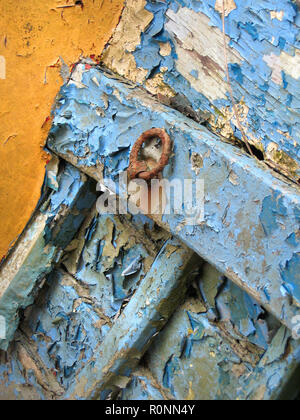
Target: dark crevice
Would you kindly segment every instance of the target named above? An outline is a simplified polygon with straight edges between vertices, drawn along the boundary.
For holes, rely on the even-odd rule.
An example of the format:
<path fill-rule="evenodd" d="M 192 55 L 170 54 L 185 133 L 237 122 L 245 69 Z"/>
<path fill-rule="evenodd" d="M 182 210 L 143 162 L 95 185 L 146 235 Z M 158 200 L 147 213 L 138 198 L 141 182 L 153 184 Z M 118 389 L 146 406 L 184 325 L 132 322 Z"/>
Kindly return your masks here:
<path fill-rule="evenodd" d="M 187 97 L 181 94 L 177 94 L 174 98 L 167 98 L 162 95 L 158 96 L 159 101 L 173 109 L 177 110 L 182 114 L 200 124 L 206 127 L 209 131 L 215 135 L 217 135 L 210 125 L 209 120 L 210 113 L 202 111 L 194 111 L 193 106 Z M 249 146 L 254 156 L 260 161 L 264 161 L 264 155 L 262 151 L 258 149 L 255 145 L 249 144 Z M 236 137 L 235 137 L 229 142 L 232 144 L 243 149 L 248 155 L 250 155 L 249 151 L 244 142 Z"/>
<path fill-rule="evenodd" d="M 251 144 L 249 144 L 251 150 L 254 155 L 258 160 L 263 161 L 264 161 L 264 156 L 263 152 L 253 145 Z"/>

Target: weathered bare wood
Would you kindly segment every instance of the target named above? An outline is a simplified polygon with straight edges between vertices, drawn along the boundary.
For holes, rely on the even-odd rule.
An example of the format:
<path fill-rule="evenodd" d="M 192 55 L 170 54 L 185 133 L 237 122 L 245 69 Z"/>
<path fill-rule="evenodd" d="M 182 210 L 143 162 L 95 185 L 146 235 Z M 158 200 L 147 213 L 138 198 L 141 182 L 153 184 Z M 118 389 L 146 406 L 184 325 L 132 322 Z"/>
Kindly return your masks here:
<path fill-rule="evenodd" d="M 276 0 L 271 4 L 262 0 L 254 3 L 246 1 L 238 4 L 233 0 L 224 1 L 225 10 L 226 49 L 228 57 L 230 76 L 230 84 L 233 91 L 234 100 L 238 105 L 238 112 L 233 112 L 233 105 L 226 79 L 226 58 L 224 52 L 224 41 L 222 23 L 223 1 L 193 2 L 189 0 L 160 2 L 128 0 L 120 22 L 102 58 L 105 65 L 116 73 L 144 86 L 147 90 L 159 97 L 172 98 L 177 94 L 185 95 L 194 111 L 207 111 L 210 116 L 207 124 L 213 132 L 220 134 L 234 143 L 236 137 L 242 139 L 240 128 L 245 132 L 245 137 L 258 151 L 261 157 L 269 161 L 282 173 L 297 182 L 300 177 L 299 155 L 300 133 L 299 100 L 300 83 L 299 62 L 299 14 L 292 0 Z"/>

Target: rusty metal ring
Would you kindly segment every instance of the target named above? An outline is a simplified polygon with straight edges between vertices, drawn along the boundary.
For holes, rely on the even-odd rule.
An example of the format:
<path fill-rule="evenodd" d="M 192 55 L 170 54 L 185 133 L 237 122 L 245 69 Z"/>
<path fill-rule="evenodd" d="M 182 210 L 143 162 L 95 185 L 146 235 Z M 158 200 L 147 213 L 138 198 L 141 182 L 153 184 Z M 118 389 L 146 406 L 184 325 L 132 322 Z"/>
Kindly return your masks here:
<path fill-rule="evenodd" d="M 156 177 L 163 171 L 164 167 L 168 164 L 172 149 L 172 143 L 170 138 L 164 129 L 154 128 L 143 133 L 136 142 L 133 147 L 130 156 L 130 164 L 128 169 L 129 179 L 139 178 L 147 181 Z M 161 157 L 156 167 L 152 170 L 148 170 L 147 164 L 144 162 L 139 160 L 139 153 L 144 143 L 149 140 L 154 138 L 158 138 L 161 140 L 163 149 Z"/>

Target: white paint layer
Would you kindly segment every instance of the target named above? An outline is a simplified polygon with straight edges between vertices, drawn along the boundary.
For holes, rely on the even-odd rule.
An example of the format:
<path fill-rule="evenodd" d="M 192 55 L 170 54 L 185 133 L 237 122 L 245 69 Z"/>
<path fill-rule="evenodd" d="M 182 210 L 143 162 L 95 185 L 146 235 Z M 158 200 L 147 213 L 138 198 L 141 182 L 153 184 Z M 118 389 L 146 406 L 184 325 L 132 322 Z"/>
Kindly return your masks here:
<path fill-rule="evenodd" d="M 268 65 L 272 70 L 272 81 L 280 86 L 283 82 L 282 75 L 282 71 L 289 75 L 295 79 L 300 79 L 300 51 L 296 50 L 295 56 L 291 56 L 285 52 L 281 52 L 280 56 L 276 56 L 275 54 L 268 55 L 263 57 L 263 59 Z"/>
<path fill-rule="evenodd" d="M 217 28 L 211 26 L 209 18 L 202 13 L 198 13 L 187 8 L 182 8 L 176 13 L 170 9 L 167 12 L 168 20 L 166 24 L 166 28 L 173 38 L 176 46 L 176 51 L 178 55 L 178 59 L 176 65 L 178 70 L 191 84 L 193 88 L 213 101 L 219 99 L 225 99 L 228 87 L 226 82 L 224 48 L 224 40 L 222 32 Z M 228 48 L 228 59 L 230 63 L 240 63 L 242 59 L 238 52 Z M 192 76 L 194 70 L 198 71 L 199 75 L 198 79 Z"/>

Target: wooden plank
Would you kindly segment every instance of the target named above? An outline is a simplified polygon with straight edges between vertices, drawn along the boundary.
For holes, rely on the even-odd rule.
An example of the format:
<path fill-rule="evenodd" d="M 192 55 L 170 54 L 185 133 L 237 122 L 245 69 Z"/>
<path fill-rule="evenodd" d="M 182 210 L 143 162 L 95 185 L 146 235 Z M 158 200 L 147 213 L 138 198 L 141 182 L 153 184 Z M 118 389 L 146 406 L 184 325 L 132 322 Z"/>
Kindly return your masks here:
<path fill-rule="evenodd" d="M 194 269 L 190 259 L 195 256 L 195 263 L 201 264 L 202 260 L 175 240 L 169 241 L 169 234 L 145 217 L 101 216 L 94 207 L 70 247 L 67 248 L 58 266 L 49 274 L 34 305 L 27 309 L 17 332 L 16 339 L 9 348 L 7 353 L 0 352 L 0 399 L 28 399 L 28 394 L 37 399 L 50 399 L 69 398 L 73 390 L 79 398 L 90 398 L 92 385 L 102 386 L 104 394 L 119 390 L 129 382 L 131 370 L 140 360 L 153 336 L 157 335 L 183 297 L 189 283 L 188 273 Z M 87 389 L 82 385 L 87 378 L 89 382 Z M 101 362 L 105 363 L 105 372 L 100 369 Z M 95 361 L 99 370 L 94 370 Z M 115 364 L 110 363 L 114 357 Z"/>
<path fill-rule="evenodd" d="M 195 254 L 175 239 L 167 241 L 136 292 L 99 347 L 97 357 L 82 370 L 66 394 L 67 399 L 99 399 L 103 400 L 117 393 L 128 384 L 130 374 L 135 368 L 155 337 L 161 330 L 184 297 L 188 286 L 187 277 L 193 269 L 199 259 L 195 258 Z"/>
<path fill-rule="evenodd" d="M 0 349 L 7 350 L 10 343 L 18 326 L 20 311 L 33 303 L 35 294 L 44 278 L 52 269 L 54 264 L 59 260 L 62 250 L 71 242 L 77 231 L 96 199 L 95 183 L 69 164 L 65 170 L 59 181 L 59 187 L 57 192 L 53 192 L 46 207 L 38 212 L 18 242 L 15 248 L 10 256 L 1 267 L 0 276 L 0 314 L 5 323 L 5 336 L 0 341 Z"/>
<path fill-rule="evenodd" d="M 292 329 L 294 317 L 299 314 L 300 291 L 299 274 L 299 245 L 300 196 L 298 187 L 282 178 L 262 163 L 248 156 L 229 144 L 224 143 L 202 126 L 159 103 L 139 89 L 135 89 L 94 68 L 82 73 L 82 85 L 77 87 L 73 84 L 63 87 L 48 145 L 50 149 L 67 160 L 71 160 L 80 170 L 90 173 L 101 166 L 102 173 L 97 172 L 97 180 L 104 176 L 116 181 L 120 173 L 128 168 L 130 150 L 138 137 L 145 131 L 153 127 L 165 128 L 174 142 L 174 153 L 170 164 L 162 174 L 170 181 L 179 180 L 183 186 L 184 179 L 203 180 L 205 184 L 205 218 L 199 225 L 187 226 L 185 215 L 170 214 L 162 216 L 159 223 L 249 293 L 288 327 Z"/>
<path fill-rule="evenodd" d="M 176 241 L 168 241 L 169 235 L 146 217 L 118 215 L 114 216 L 99 215 L 94 207 L 70 246 L 66 249 L 58 267 L 49 275 L 34 305 L 26 310 L 15 339 L 7 353 L 0 352 L 0 399 L 60 399 L 77 398 L 81 399 L 115 397 L 121 389 L 121 399 L 139 399 L 143 397 L 161 399 L 215 397 L 225 396 L 232 399 L 277 398 L 285 390 L 289 399 L 296 387 L 290 390 L 292 376 L 297 372 L 297 342 L 290 339 L 290 333 L 268 314 L 242 290 L 226 279 L 210 265 L 197 258 L 194 269 L 191 259 L 193 253 Z M 143 362 L 148 364 L 150 371 L 132 370 L 149 347 Z M 124 271 L 134 273 L 127 277 L 121 276 Z M 160 254 L 161 246 L 167 239 L 167 243 Z M 178 366 L 182 366 L 180 374 L 176 374 Z M 210 375 L 204 376 L 208 366 Z M 199 378 L 204 378 L 200 387 Z M 163 324 L 167 323 L 159 335 Z M 178 291 L 175 286 L 178 281 Z"/>
<path fill-rule="evenodd" d="M 176 400 L 194 399 L 199 400 L 267 400 L 280 399 L 284 394 L 287 399 L 292 400 L 296 397 L 300 385 L 298 352 L 300 342 L 292 339 L 288 330 L 270 316 L 264 317 L 262 308 L 249 298 L 245 292 L 231 282 L 220 278 L 220 274 L 207 264 L 203 268 L 197 283 L 200 287 L 202 297 L 220 313 L 218 319 L 212 323 L 209 312 L 201 307 L 198 300 L 188 296 L 183 304 L 175 313 L 160 335 L 155 340 L 144 358 L 144 362 L 149 368 L 156 383 L 168 389 Z"/>

